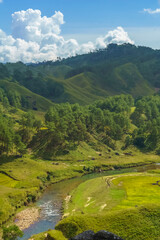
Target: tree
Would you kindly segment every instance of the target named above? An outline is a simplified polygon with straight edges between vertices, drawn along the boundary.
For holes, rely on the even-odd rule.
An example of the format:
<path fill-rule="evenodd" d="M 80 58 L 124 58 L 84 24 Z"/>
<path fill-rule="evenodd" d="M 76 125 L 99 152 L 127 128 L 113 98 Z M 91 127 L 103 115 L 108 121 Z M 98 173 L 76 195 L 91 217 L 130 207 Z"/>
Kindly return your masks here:
<path fill-rule="evenodd" d="M 6 227 L 3 228 L 3 239 L 6 240 L 15 240 L 19 237 L 22 237 L 23 236 L 23 232 L 17 227 L 19 226 L 13 225 L 12 226 Z"/>

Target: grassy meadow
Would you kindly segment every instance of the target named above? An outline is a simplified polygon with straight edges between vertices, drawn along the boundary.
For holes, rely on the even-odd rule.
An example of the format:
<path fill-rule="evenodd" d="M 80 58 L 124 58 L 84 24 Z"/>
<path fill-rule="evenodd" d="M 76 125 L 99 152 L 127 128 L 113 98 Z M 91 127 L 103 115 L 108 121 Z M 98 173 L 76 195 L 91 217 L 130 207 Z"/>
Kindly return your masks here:
<path fill-rule="evenodd" d="M 95 172 L 111 170 L 119 168 L 120 169 L 135 166 L 139 166 L 156 162 L 160 162 L 160 157 L 155 155 L 145 155 L 138 153 L 134 156 L 116 156 L 112 152 L 110 158 L 105 156 L 105 152 L 102 152 L 102 157 L 92 149 L 88 145 L 84 144 L 85 148 L 79 147 L 81 148 L 75 151 L 75 158 L 73 158 L 74 151 L 70 153 L 70 156 L 59 158 L 52 160 L 44 160 L 32 157 L 32 155 L 25 155 L 21 158 L 15 159 L 12 157 L 5 157 L 1 160 L 0 171 L 0 209 L 1 213 L 0 218 L 0 223 L 3 224 L 14 215 L 17 210 L 21 207 L 29 204 L 35 201 L 40 195 L 43 190 L 47 185 L 67 179 L 79 176 L 86 174 Z M 88 154 L 87 149 L 90 148 L 90 152 Z"/>
<path fill-rule="evenodd" d="M 127 173 L 116 175 L 99 177 L 99 178 L 89 180 L 81 184 L 74 190 L 73 190 L 64 203 L 64 219 L 57 224 L 56 229 L 61 230 L 66 237 L 69 238 L 79 233 L 89 229 L 96 231 L 103 229 L 113 232 L 118 235 L 127 240 L 147 240 L 151 239 L 158 240 L 160 233 L 159 227 L 160 221 L 160 173 L 159 169 L 154 171 L 141 173 Z"/>
<path fill-rule="evenodd" d="M 41 194 L 45 187 L 52 183 L 55 183 L 63 180 L 88 174 L 97 172 L 109 171 L 108 174 L 114 174 L 114 170 L 119 169 L 119 173 L 127 171 L 127 168 L 146 165 L 147 164 L 156 163 L 160 162 L 160 156 L 153 154 L 143 154 L 133 148 L 129 150 L 132 151 L 132 155 L 125 155 L 125 152 L 119 151 L 117 156 L 117 151 L 110 150 L 102 145 L 97 145 L 96 149 L 84 142 L 81 142 L 77 148 L 70 151 L 67 155 L 63 155 L 55 157 L 51 160 L 44 160 L 31 154 L 27 154 L 20 158 L 15 158 L 12 156 L 3 156 L 1 160 L 0 171 L 0 225 L 8 224 L 8 219 L 12 225 L 15 214 L 21 210 L 33 204 Z M 126 189 L 118 185 L 121 183 L 115 182 L 120 179 L 120 175 L 113 180 L 113 176 L 112 175 L 108 177 L 111 187 L 107 187 L 107 178 L 105 177 L 85 182 L 78 187 L 71 195 L 73 194 L 72 201 L 68 203 L 68 209 L 64 208 L 64 214 L 70 217 L 66 218 L 68 222 L 71 216 L 76 217 L 75 213 L 82 217 L 84 215 L 91 216 L 98 213 L 101 217 L 109 212 L 114 212 L 113 209 L 116 211 L 122 211 L 125 204 Z M 153 176 L 153 183 L 157 181 L 159 173 L 152 172 L 149 176 Z M 69 236 L 64 233 L 65 237 L 61 234 L 62 240 Z M 45 239 L 40 235 L 34 239 Z M 126 184 L 125 180 L 125 172 L 124 174 L 124 184 Z M 108 229 L 107 225 L 102 227 Z M 124 205 L 121 204 L 124 200 Z M 89 187 L 88 191 L 85 190 Z M 105 205 L 107 201 L 107 206 Z"/>
<path fill-rule="evenodd" d="M 160 181 L 160 174 L 142 173 L 125 173 L 125 174 L 109 176 L 105 176 L 98 178 L 89 180 L 81 184 L 72 192 L 70 197 L 70 201 L 66 200 L 65 207 L 65 214 L 68 215 L 82 214 L 80 213 L 86 214 L 107 213 L 108 211 L 112 211 L 130 208 L 135 207 L 141 207 L 147 204 L 159 205 L 160 199 L 160 185 L 156 182 Z"/>

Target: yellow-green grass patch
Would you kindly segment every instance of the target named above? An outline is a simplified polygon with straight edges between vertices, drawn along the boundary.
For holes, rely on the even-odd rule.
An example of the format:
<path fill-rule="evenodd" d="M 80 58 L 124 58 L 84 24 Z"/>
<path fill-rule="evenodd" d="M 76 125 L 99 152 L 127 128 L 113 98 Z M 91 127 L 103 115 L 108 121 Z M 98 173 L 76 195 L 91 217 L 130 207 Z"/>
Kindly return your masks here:
<path fill-rule="evenodd" d="M 4 174 L 0 173 L 0 185 L 6 186 L 7 187 L 11 187 L 11 188 L 15 187 L 18 181 L 14 180 L 8 176 L 7 176 Z"/>
<path fill-rule="evenodd" d="M 147 204 L 160 204 L 160 184 L 157 182 L 160 181 L 160 175 L 155 174 L 143 173 L 131 173 L 133 174 L 115 175 L 108 177 L 103 177 L 89 180 L 79 185 L 75 190 L 71 192 L 71 196 L 67 198 L 64 205 L 65 209 L 65 216 L 72 215 L 83 213 L 88 214 L 100 213 L 104 213 L 110 210 L 119 210 L 119 209 L 143 206 Z"/>

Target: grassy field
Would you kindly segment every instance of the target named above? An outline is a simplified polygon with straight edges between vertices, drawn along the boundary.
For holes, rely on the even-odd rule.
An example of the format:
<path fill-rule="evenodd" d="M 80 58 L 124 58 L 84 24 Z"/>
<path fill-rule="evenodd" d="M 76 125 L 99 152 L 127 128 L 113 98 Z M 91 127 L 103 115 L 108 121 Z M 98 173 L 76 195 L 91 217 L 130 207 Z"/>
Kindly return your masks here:
<path fill-rule="evenodd" d="M 65 215 L 71 215 L 85 213 L 85 214 L 106 213 L 112 210 L 112 211 L 134 207 L 141 207 L 147 204 L 154 204 L 158 205 L 160 201 L 160 185 L 156 182 L 160 180 L 160 174 L 140 173 L 134 173 L 126 174 L 125 174 L 109 176 L 110 177 L 102 177 L 90 180 L 85 182 L 81 184 L 71 193 L 70 200 L 66 199 L 65 208 Z"/>
<path fill-rule="evenodd" d="M 85 174 L 107 170 L 121 169 L 124 168 L 148 164 L 155 162 L 160 162 L 160 157 L 155 155 L 145 155 L 138 152 L 133 154 L 135 156 L 127 156 L 120 154 L 118 157 L 113 150 L 110 154 L 107 149 L 99 148 L 99 151 L 82 142 L 78 149 L 71 151 L 67 157 L 63 156 L 50 160 L 37 159 L 31 155 L 26 155 L 21 158 L 16 159 L 13 157 L 2 157 L 0 165 L 0 224 L 3 224 L 14 216 L 16 212 L 20 210 L 20 208 L 30 204 L 38 198 L 45 187 L 50 184 Z M 102 192 L 94 203 L 91 195 L 94 195 L 94 186 L 90 187 L 90 191 L 88 194 L 85 190 L 87 186 L 80 185 L 78 189 L 76 190 L 78 195 L 75 194 L 74 201 L 77 205 L 78 200 L 80 205 L 76 207 L 68 204 L 68 209 L 65 213 L 69 212 L 74 213 L 74 209 L 76 208 L 78 213 L 88 213 L 93 214 L 100 211 L 103 215 L 104 210 L 107 210 L 108 206 L 116 207 L 118 206 L 119 199 L 124 200 L 126 192 L 122 187 L 119 187 L 119 183 L 112 184 L 112 188 L 106 188 L 106 180 L 101 178 L 96 180 L 105 183 L 100 185 L 97 181 L 97 187 L 100 186 L 99 192 Z M 105 202 L 101 200 L 103 199 L 104 201 L 106 194 L 107 196 L 108 205 L 104 206 Z M 119 205 L 118 210 L 124 207 Z M 85 193 L 80 196 L 82 191 Z M 94 211 L 91 209 L 95 206 Z M 114 195 L 114 201 L 112 200 Z"/>
<path fill-rule="evenodd" d="M 0 174 L 0 209 L 1 213 L 0 218 L 0 223 L 7 221 L 12 215 L 14 215 L 18 208 L 31 202 L 35 200 L 40 194 L 41 190 L 43 190 L 48 184 L 75 177 L 94 172 L 98 172 L 100 168 L 103 172 L 103 170 L 110 170 L 120 168 L 125 168 L 133 166 L 137 166 L 149 163 L 156 162 L 160 162 L 160 157 L 153 155 L 145 155 L 138 153 L 134 156 L 115 156 L 114 153 L 111 153 L 112 158 L 106 157 L 109 153 L 102 152 L 102 156 L 99 156 L 99 153 L 94 150 L 87 145 L 81 147 L 75 151 L 71 152 L 69 158 L 55 159 L 52 161 L 46 161 L 39 159 L 31 159 L 31 156 L 29 155 L 24 156 L 23 158 L 15 159 L 11 157 L 1 159 Z M 118 190 L 119 194 L 122 198 L 124 195 L 124 190 Z M 83 211 L 86 212 L 87 208 L 91 212 L 92 212 L 90 203 Z M 101 185 L 101 192 L 104 192 L 105 185 Z M 115 185 L 115 189 L 112 189 L 112 195 L 114 192 L 119 187 Z M 91 160 L 93 156 L 96 160 Z M 75 158 L 72 157 L 75 152 Z M 104 205 L 101 202 L 100 205 Z"/>
<path fill-rule="evenodd" d="M 65 236 L 69 238 L 79 233 L 89 229 L 96 231 L 103 229 L 113 232 L 118 235 L 127 240 L 159 240 L 160 232 L 159 226 L 160 222 L 160 171 L 156 170 L 151 173 L 146 172 L 142 173 L 126 173 L 118 175 L 107 176 L 89 180 L 81 184 L 74 190 L 68 196 L 65 201 L 64 208 L 64 219 L 57 224 L 56 229 L 61 230 Z"/>
<path fill-rule="evenodd" d="M 110 211 L 105 214 L 82 214 L 68 217 L 59 222 L 55 229 L 62 231 L 65 237 L 70 239 L 72 237 L 80 233 L 89 229 L 95 232 L 103 229 L 114 233 L 126 240 L 159 240 L 160 232 L 159 223 L 160 225 L 160 206 L 146 205 L 145 207 L 141 207 L 126 209 L 119 211 Z"/>

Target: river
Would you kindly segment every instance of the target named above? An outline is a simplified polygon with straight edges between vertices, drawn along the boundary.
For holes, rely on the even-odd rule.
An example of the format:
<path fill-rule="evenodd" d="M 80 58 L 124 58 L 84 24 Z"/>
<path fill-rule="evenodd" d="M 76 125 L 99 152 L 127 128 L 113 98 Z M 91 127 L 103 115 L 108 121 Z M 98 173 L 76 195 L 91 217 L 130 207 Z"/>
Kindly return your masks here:
<path fill-rule="evenodd" d="M 113 174 L 117 174 L 131 172 L 144 172 L 150 170 L 156 169 L 160 169 L 160 164 L 158 163 L 159 164 L 154 164 L 133 168 L 128 168 L 120 170 L 109 171 L 101 173 L 97 173 L 89 174 L 81 177 L 73 178 L 75 179 L 66 180 L 62 182 L 54 184 L 48 187 L 37 202 L 37 206 L 41 208 L 40 217 L 38 221 L 33 224 L 27 229 L 24 230 L 24 236 L 19 240 L 25 240 L 29 239 L 32 235 L 37 234 L 41 232 L 47 231 L 49 229 L 54 229 L 55 226 L 60 220 L 62 216 L 62 203 L 66 196 L 75 188 L 81 183 L 87 180 L 102 176 L 108 176 Z"/>

